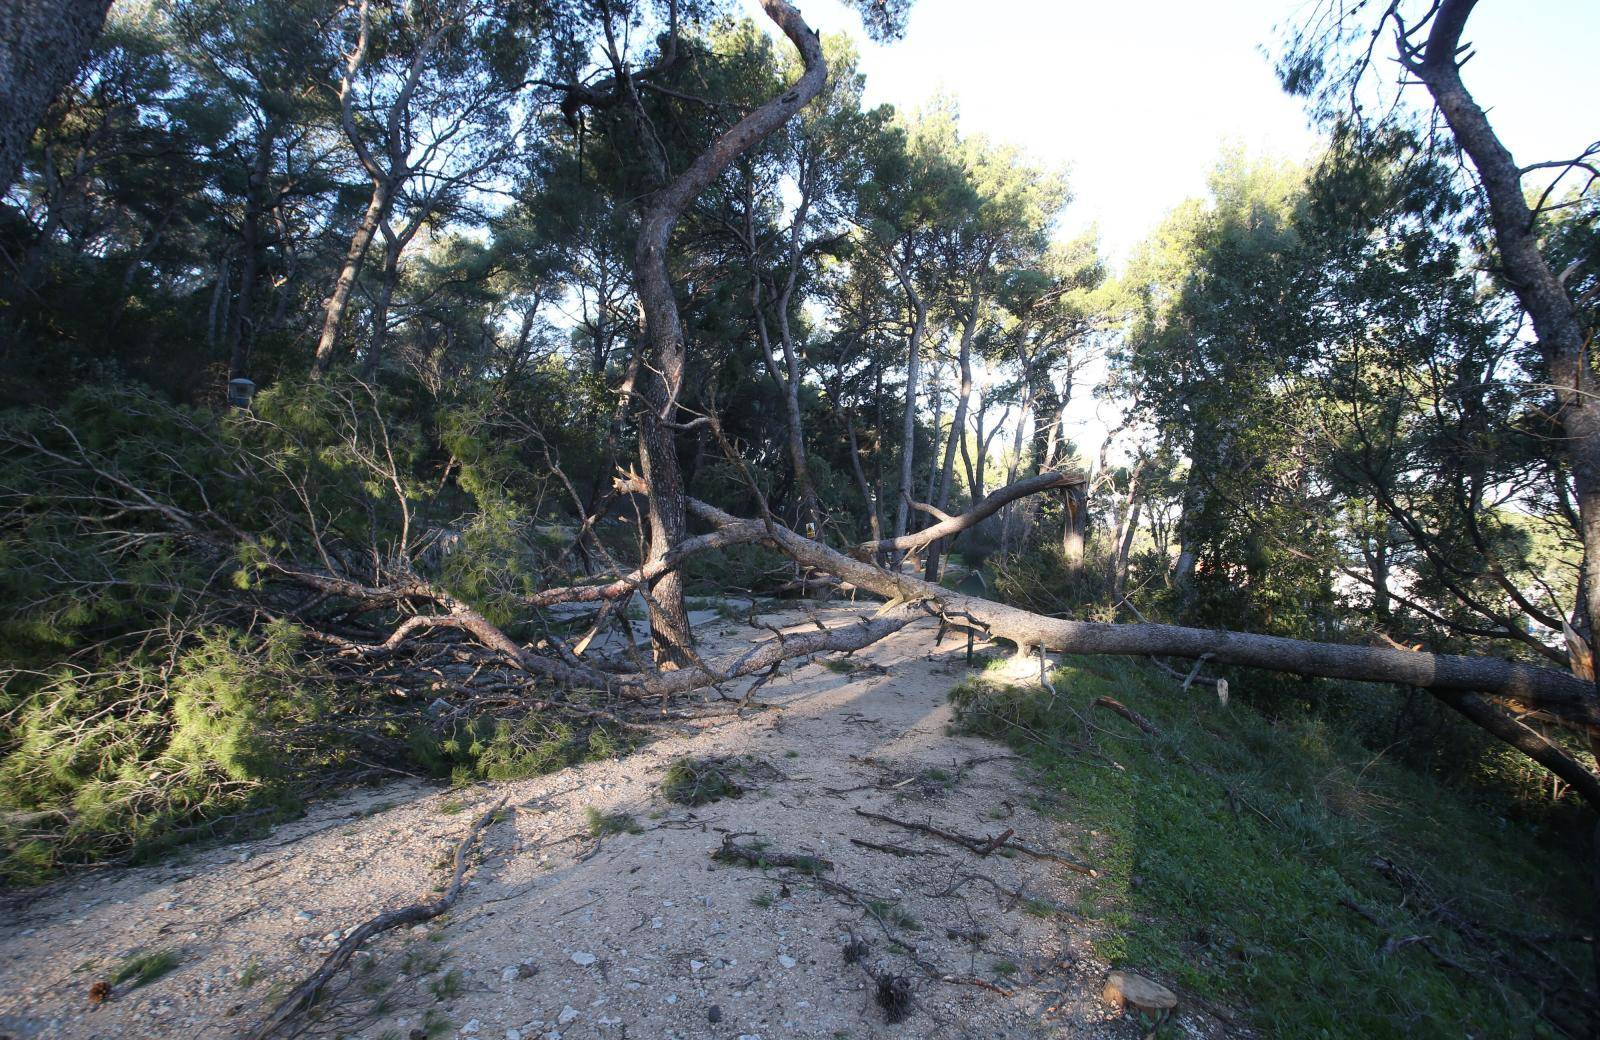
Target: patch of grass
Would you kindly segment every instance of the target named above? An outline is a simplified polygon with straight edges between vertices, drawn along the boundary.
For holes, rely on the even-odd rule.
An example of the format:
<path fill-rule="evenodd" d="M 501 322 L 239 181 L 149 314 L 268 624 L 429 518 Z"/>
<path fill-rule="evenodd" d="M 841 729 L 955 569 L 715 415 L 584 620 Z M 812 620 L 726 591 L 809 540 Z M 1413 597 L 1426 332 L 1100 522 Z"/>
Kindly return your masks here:
<path fill-rule="evenodd" d="M 460 994 L 463 989 L 463 980 L 460 971 L 452 969 L 431 982 L 428 987 L 430 992 L 440 1001 L 449 1000 Z"/>
<path fill-rule="evenodd" d="M 859 665 L 851 659 L 845 658 L 828 658 L 822 662 L 824 668 L 837 674 L 852 674 L 859 669 Z"/>
<path fill-rule="evenodd" d="M 444 802 L 439 805 L 437 810 L 440 815 L 454 815 L 459 814 L 465 810 L 466 806 L 461 800 L 452 799 Z"/>
<path fill-rule="evenodd" d="M 138 951 L 128 957 L 111 976 L 111 983 L 118 984 L 131 980 L 133 989 L 152 983 L 177 967 L 180 962 L 179 955 L 175 949 L 165 948 L 151 951 Z"/>
<path fill-rule="evenodd" d="M 774 904 L 774 897 L 772 893 L 764 891 L 752 897 L 750 901 L 753 906 L 764 909 L 769 908 Z"/>
<path fill-rule="evenodd" d="M 241 989 L 247 989 L 253 986 L 261 977 L 263 973 L 259 960 L 253 956 L 238 977 L 237 984 Z"/>
<path fill-rule="evenodd" d="M 885 922 L 912 931 L 920 931 L 922 926 L 919 920 L 899 903 L 882 900 L 869 900 L 867 904 L 868 908 Z"/>
<path fill-rule="evenodd" d="M 991 967 L 995 974 L 1004 977 L 1010 976 L 1015 974 L 1020 970 L 1017 964 L 1008 960 L 1001 960 L 993 963 Z"/>
<path fill-rule="evenodd" d="M 728 760 L 719 758 L 707 758 L 699 759 L 684 757 L 670 763 L 664 775 L 661 787 L 663 795 L 670 801 L 682 805 L 697 806 L 729 798 L 740 798 L 745 790 L 728 775 L 732 770 Z"/>
<path fill-rule="evenodd" d="M 1236 699 L 1230 708 L 1179 690 L 1177 683 L 1137 663 L 1074 658 L 1052 677 L 1058 695 L 1008 685 L 995 672 L 965 680 L 952 694 L 964 730 L 1006 741 L 1029 758 L 1041 789 L 1071 794 L 1051 810 L 1091 835 L 1080 852 L 1101 874 L 1081 890 L 1076 909 L 1107 927 L 1098 952 L 1109 960 L 1236 1010 L 1265 1035 L 1341 1040 L 1370 1037 L 1557 1036 L 1548 1014 L 1583 1033 L 1581 995 L 1544 1004 L 1536 987 L 1503 970 L 1508 961 L 1544 978 L 1549 968 L 1503 935 L 1548 933 L 1585 918 L 1585 883 L 1574 858 L 1547 833 L 1492 804 L 1367 750 L 1345 731 L 1301 712 L 1273 720 Z M 1111 696 L 1149 718 L 1160 732 L 1151 737 L 1092 702 Z M 1580 979 L 1592 970 L 1576 945 L 1547 949 Z M 1440 905 L 1482 927 L 1457 929 L 1433 911 Z M 1378 857 L 1401 866 L 1403 885 L 1373 867 Z M 1467 970 L 1444 966 L 1428 945 Z"/>
<path fill-rule="evenodd" d="M 591 836 L 597 838 L 622 833 L 635 834 L 642 833 L 643 829 L 632 815 L 624 813 L 606 813 L 590 805 L 584 811 L 587 830 Z"/>

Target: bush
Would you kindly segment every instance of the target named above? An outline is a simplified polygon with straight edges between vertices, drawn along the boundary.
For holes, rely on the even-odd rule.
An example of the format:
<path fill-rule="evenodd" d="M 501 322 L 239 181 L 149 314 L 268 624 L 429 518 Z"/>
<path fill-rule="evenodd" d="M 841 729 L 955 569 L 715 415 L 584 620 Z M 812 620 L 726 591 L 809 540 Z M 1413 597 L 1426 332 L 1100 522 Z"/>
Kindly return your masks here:
<path fill-rule="evenodd" d="M 145 653 L 107 661 L 101 670 L 62 669 L 35 679 L 32 689 L 6 704 L 0 762 L 0 871 L 11 884 L 40 881 L 59 865 L 117 858 L 145 859 L 186 837 L 224 836 L 253 828 L 294 808 L 299 800 L 288 790 L 289 764 L 328 755 L 328 748 L 309 749 L 303 734 L 323 716 L 322 676 L 307 671 L 296 653 L 299 637 L 289 626 L 275 625 L 252 641 L 227 630 L 208 629 L 165 661 Z M 12 688 L 29 676 L 13 673 Z"/>

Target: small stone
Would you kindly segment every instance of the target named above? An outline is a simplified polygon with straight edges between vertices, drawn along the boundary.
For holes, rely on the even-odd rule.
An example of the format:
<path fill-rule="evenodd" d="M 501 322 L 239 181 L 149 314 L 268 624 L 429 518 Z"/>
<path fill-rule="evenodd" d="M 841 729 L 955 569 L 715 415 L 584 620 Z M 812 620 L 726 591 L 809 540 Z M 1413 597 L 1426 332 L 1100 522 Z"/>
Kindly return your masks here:
<path fill-rule="evenodd" d="M 341 933 L 338 931 L 333 931 L 323 935 L 322 939 L 326 942 L 337 942 L 341 937 Z"/>
<path fill-rule="evenodd" d="M 478 1019 L 471 1019 L 461 1027 L 461 1033 L 468 1035 L 479 1033 L 480 1028 L 480 1023 Z"/>
<path fill-rule="evenodd" d="M 719 1006 L 713 1005 L 707 1010 L 707 1020 L 711 1023 L 718 1023 L 722 1018 L 722 1012 Z"/>
<path fill-rule="evenodd" d="M 690 965 L 692 972 L 699 972 L 706 966 L 705 962 L 697 960 L 691 960 Z"/>
<path fill-rule="evenodd" d="M 410 932 L 415 935 L 426 935 L 428 930 L 425 925 L 417 924 L 410 929 Z"/>
<path fill-rule="evenodd" d="M 679 999 L 675 993 L 673 994 L 668 994 L 665 999 L 665 1003 L 669 1005 L 675 1005 Z"/>
<path fill-rule="evenodd" d="M 787 955 L 780 955 L 777 960 L 783 968 L 790 969 L 795 968 L 798 963 L 796 959 Z"/>
<path fill-rule="evenodd" d="M 558 1016 L 558 1024 L 563 1026 L 569 1024 L 579 1017 L 580 1013 L 577 1009 L 567 1004 Z"/>
<path fill-rule="evenodd" d="M 503 982 L 509 983 L 520 977 L 520 966 L 513 965 L 502 968 L 501 977 Z"/>
<path fill-rule="evenodd" d="M 516 967 L 517 977 L 522 979 L 533 977 L 539 973 L 539 967 L 530 960 L 521 961 Z"/>
<path fill-rule="evenodd" d="M 294 916 L 295 920 L 302 922 L 308 922 L 314 919 L 314 915 L 312 912 L 305 910 L 298 910 Z"/>
<path fill-rule="evenodd" d="M 513 1028 L 505 1031 L 504 1040 L 522 1040 L 522 1035 L 520 1031 Z"/>
<path fill-rule="evenodd" d="M 1161 1011 L 1173 1008 L 1177 1005 L 1177 996 L 1165 987 L 1140 975 L 1119 970 L 1113 971 L 1108 975 L 1101 995 L 1105 1001 L 1119 1008 L 1130 1006 L 1142 1011 Z"/>
<path fill-rule="evenodd" d="M 579 951 L 572 953 L 570 958 L 572 962 L 580 966 L 589 966 L 594 964 L 597 959 L 593 953 Z"/>

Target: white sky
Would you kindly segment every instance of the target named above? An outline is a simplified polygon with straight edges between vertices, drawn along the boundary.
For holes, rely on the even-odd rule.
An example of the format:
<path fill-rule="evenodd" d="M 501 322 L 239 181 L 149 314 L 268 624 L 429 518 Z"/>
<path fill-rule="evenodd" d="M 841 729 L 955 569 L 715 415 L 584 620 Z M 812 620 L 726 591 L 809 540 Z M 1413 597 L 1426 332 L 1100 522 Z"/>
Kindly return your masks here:
<path fill-rule="evenodd" d="M 1065 233 L 1097 226 L 1105 253 L 1117 268 L 1174 205 L 1205 193 L 1207 175 L 1226 145 L 1242 144 L 1251 154 L 1303 159 L 1319 145 L 1298 101 L 1282 94 L 1271 66 L 1281 25 L 1294 23 L 1309 7 L 1308 0 L 1123 0 L 916 0 L 904 39 L 881 47 L 864 38 L 857 13 L 838 0 L 803 0 L 803 15 L 820 33 L 848 32 L 856 38 L 869 101 L 912 111 L 940 92 L 957 100 L 964 128 L 1019 146 L 1040 163 L 1067 168 L 1075 198 L 1062 221 Z M 1464 77 L 1520 164 L 1572 156 L 1600 135 L 1600 0 L 1482 0 L 1466 34 L 1479 50 Z M 1080 390 L 1072 418 L 1079 450 L 1092 457 L 1117 413 Z M 742 0 L 751 18 L 765 22 L 756 0 Z"/>

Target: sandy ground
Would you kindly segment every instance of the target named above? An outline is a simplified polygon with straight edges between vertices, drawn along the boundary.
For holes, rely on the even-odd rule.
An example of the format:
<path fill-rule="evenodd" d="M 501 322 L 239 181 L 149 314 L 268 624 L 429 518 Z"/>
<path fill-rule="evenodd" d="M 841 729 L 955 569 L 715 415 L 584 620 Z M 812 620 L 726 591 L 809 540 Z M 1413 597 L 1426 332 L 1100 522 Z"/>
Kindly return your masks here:
<path fill-rule="evenodd" d="M 1051 862 L 1000 853 L 981 857 L 950 843 L 861 817 L 855 807 L 974 835 L 1013 830 L 1021 841 L 1094 861 L 1095 839 L 1038 814 L 1038 795 L 1000 745 L 949 734 L 948 692 L 964 672 L 958 639 L 935 649 L 933 626 L 920 623 L 855 656 L 862 667 L 843 675 L 815 663 L 794 667 L 758 693 L 774 709 L 718 719 L 623 758 L 534 779 L 454 791 L 412 782 L 331 797 L 265 839 L 206 851 L 181 864 L 97 871 L 37 898 L 0 926 L 0 1037 L 218 1037 L 243 1035 L 273 999 L 314 970 L 348 926 L 426 896 L 446 878 L 445 858 L 480 813 L 505 797 L 510 811 L 485 831 L 479 863 L 453 912 L 430 923 L 371 941 L 306 1035 L 378 1037 L 582 1038 L 995 1037 L 1136 1037 L 1144 1034 L 1097 997 L 1107 969 L 1090 947 L 1099 925 L 1075 913 L 1083 877 Z M 659 787 L 668 763 L 681 756 L 736 756 L 746 794 L 692 809 L 667 802 Z M 711 856 L 727 832 L 776 852 L 809 853 L 834 863 L 822 880 L 849 887 L 857 897 L 786 870 L 717 863 Z M 109 1000 L 91 1004 L 90 987 L 136 951 L 172 948 L 178 967 L 148 986 L 116 985 Z M 883 976 L 904 976 L 912 998 L 909 1018 L 891 1025 L 874 997 Z M 632 815 L 641 830 L 591 839 L 584 824 L 585 808 Z M 722 620 L 701 622 L 698 634 L 715 650 L 768 635 Z M 842 951 L 853 935 L 869 945 L 865 958 L 848 964 Z M 844 604 L 821 612 L 831 622 L 863 611 Z M 900 855 L 851 843 L 854 838 L 917 853 Z"/>

